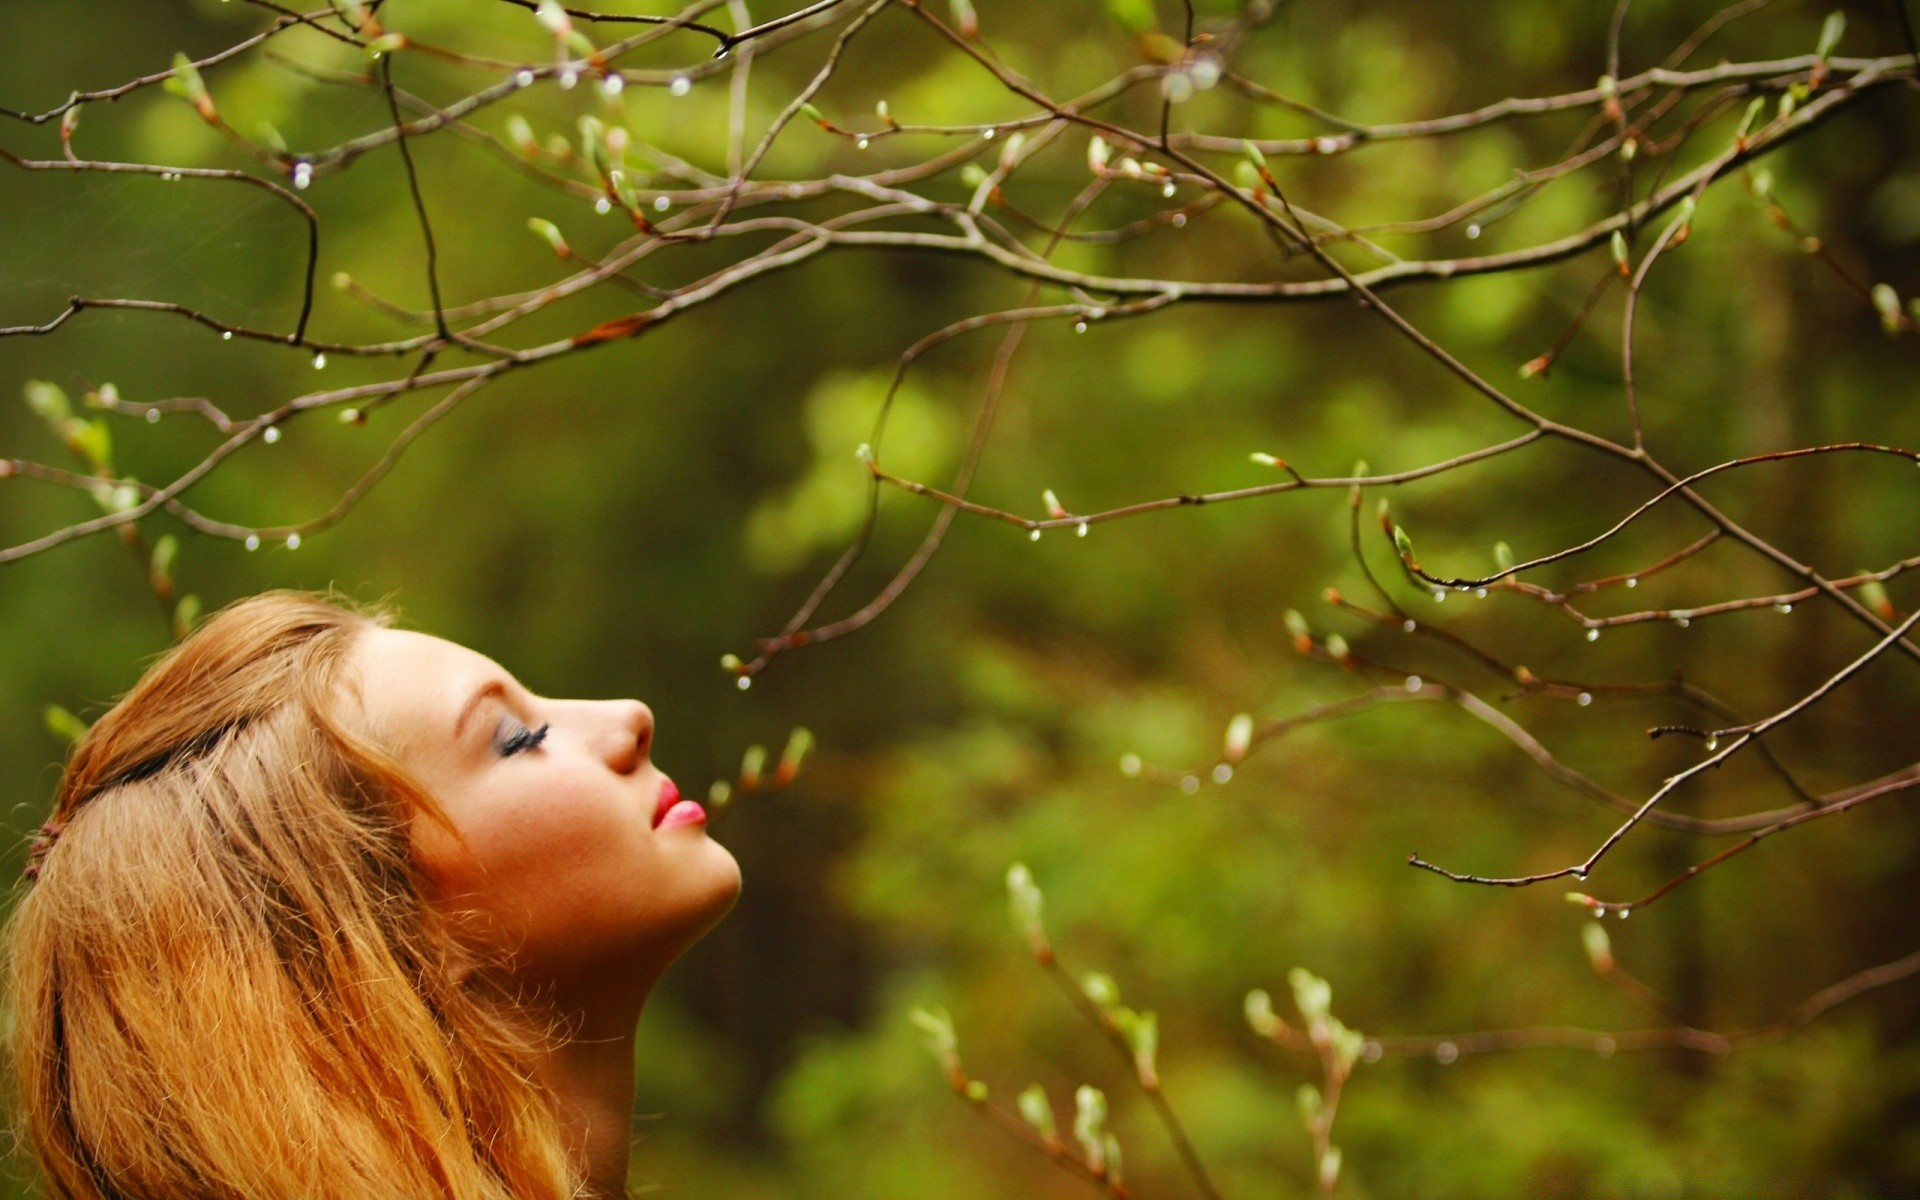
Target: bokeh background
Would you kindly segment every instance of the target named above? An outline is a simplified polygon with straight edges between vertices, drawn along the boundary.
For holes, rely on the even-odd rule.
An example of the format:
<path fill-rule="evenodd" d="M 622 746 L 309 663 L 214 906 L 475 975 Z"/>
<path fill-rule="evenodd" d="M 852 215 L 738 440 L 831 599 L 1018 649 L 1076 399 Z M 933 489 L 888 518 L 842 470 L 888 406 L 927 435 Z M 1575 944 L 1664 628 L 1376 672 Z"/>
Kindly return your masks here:
<path fill-rule="evenodd" d="M 737 799 L 710 826 L 744 864 L 740 907 L 671 977 L 642 1022 L 635 1186 L 674 1196 L 819 1198 L 1067 1196 L 1084 1187 L 984 1123 L 948 1091 L 906 1016 L 916 1003 L 949 1008 L 969 1067 L 1002 1100 L 1039 1081 L 1064 1115 L 1078 1083 L 1105 1086 L 1139 1195 L 1190 1195 L 1166 1142 L 1108 1051 L 1041 978 L 1007 920 L 1002 879 L 1014 860 L 1032 866 L 1065 962 L 1112 973 L 1128 1003 L 1159 1013 L 1165 1086 L 1230 1196 L 1310 1195 L 1314 1165 L 1293 1092 L 1318 1069 L 1251 1036 L 1241 997 L 1303 965 L 1331 981 L 1337 1015 L 1381 1036 L 1559 1024 L 1618 1030 L 1658 1023 L 1591 972 L 1563 888 L 1470 889 L 1406 868 L 1407 852 L 1498 875 L 1560 866 L 1588 850 L 1615 818 L 1555 785 L 1494 733 L 1446 705 L 1400 705 L 1297 733 L 1194 793 L 1116 769 L 1124 752 L 1176 769 L 1213 763 L 1231 714 L 1279 715 L 1362 690 L 1359 678 L 1291 650 L 1287 608 L 1372 656 L 1503 697 L 1513 689 L 1461 658 L 1330 611 L 1322 588 L 1360 594 L 1340 491 L 1170 512 L 1045 539 L 968 517 L 893 610 L 854 637 L 785 655 L 745 693 L 715 663 L 778 628 L 859 526 L 865 474 L 855 459 L 898 353 L 950 319 L 1018 303 L 1025 285 L 967 261 L 863 250 L 831 253 L 697 309 L 652 335 L 505 379 L 431 431 L 344 523 L 292 550 L 184 536 L 177 576 L 210 607 L 269 586 L 327 587 L 396 603 L 409 625 L 473 645 L 549 696 L 641 696 L 658 714 L 657 761 L 693 795 L 803 724 L 820 747 L 792 788 Z M 1724 1057 L 1548 1051 L 1363 1065 L 1339 1110 L 1345 1195 L 1424 1198 L 1554 1194 L 1877 1196 L 1920 1189 L 1920 986 L 1908 981 L 1853 1002 L 1793 1038 Z M 1276 452 L 1312 474 L 1409 468 L 1509 436 L 1517 429 L 1364 313 L 1336 306 L 1181 306 L 1146 321 L 1031 330 L 975 496 L 1035 516 L 1047 486 L 1075 510 L 1268 481 L 1248 451 Z M 1733 183 L 1708 194 L 1689 244 L 1655 270 L 1639 317 L 1641 391 L 1651 445 L 1674 467 L 1842 438 L 1920 446 L 1914 350 Z M 1920 824 L 1906 798 L 1786 833 L 1610 931 L 1620 959 L 1702 1028 L 1764 1025 L 1825 984 L 1913 949 Z M 291 327 L 304 243 L 288 211 L 250 188 L 0 170 L 0 325 L 47 320 L 72 293 L 173 299 L 260 327 Z M 1555 0 L 1399 3 L 1283 4 L 1240 63 L 1268 86 L 1360 121 L 1412 119 L 1593 84 L 1612 4 Z M 48 802 L 63 747 L 41 719 L 46 704 L 97 714 L 170 639 L 140 562 L 109 534 L 0 568 L 0 784 L 10 876 Z M 1756 716 L 1799 696 L 1868 643 L 1822 605 L 1612 631 L 1598 642 L 1516 596 L 1434 602 L 1403 588 L 1403 602 L 1542 674 L 1608 682 L 1686 675 Z M 80 393 L 111 380 L 130 401 L 203 394 L 243 417 L 312 387 L 383 377 L 374 365 L 231 341 L 173 318 L 93 311 L 50 337 L 0 341 L 0 455 L 62 462 L 63 449 L 15 396 L 34 378 Z M 1605 264 L 1603 250 L 1564 266 L 1395 292 L 1414 321 L 1551 417 L 1622 435 L 1616 289 L 1545 380 L 1513 373 L 1554 341 Z M 1788 209 L 1863 279 L 1920 288 L 1920 101 L 1888 88 L 1768 161 Z M 1526 557 L 1593 535 L 1647 493 L 1641 478 L 1597 457 L 1546 446 L 1394 495 L 1429 564 L 1483 571 L 1500 539 Z M 0 5 L 0 104 L 33 110 L 228 45 L 267 19 L 257 8 L 211 0 Z M 541 284 L 563 269 L 524 227 L 541 215 L 586 247 L 612 245 L 619 221 L 536 185 L 475 146 L 442 136 L 416 143 L 450 303 Z M 1765 468 L 1715 486 L 1716 503 L 1832 575 L 1914 554 L 1915 472 L 1899 463 L 1832 458 Z M 1302 201 L 1351 223 L 1429 215 L 1561 153 L 1586 117 L 1581 112 L 1281 167 Z M 202 511 L 267 525 L 323 512 L 422 402 L 405 400 L 360 429 L 314 419 L 249 450 L 190 493 Z M 977 121 L 1024 110 L 902 12 L 889 12 L 817 102 L 835 120 Z M 1890 657 L 1774 740 L 1809 787 L 1839 788 L 1912 761 L 1920 672 Z M 411 305 L 425 302 L 406 181 L 390 149 L 307 192 L 323 218 L 322 265 Z M 1503 703 L 1569 762 L 1634 795 L 1699 753 L 1644 729 L 1687 715 L 1662 700 Z M 1009 63 L 1064 96 L 1140 61 L 1134 40 L 1100 3 L 978 3 L 982 29 Z M 976 337 L 931 354 L 911 375 L 885 446 L 891 469 L 940 483 L 957 464 L 995 342 Z M 324 146 L 384 121 L 377 96 L 316 83 L 256 53 L 208 77 L 236 126 L 272 121 L 296 148 Z M 201 166 L 243 162 L 178 99 L 152 89 L 83 111 L 81 143 L 92 155 Z M 1222 213 L 1124 248 L 1070 247 L 1063 262 L 1170 277 L 1263 277 L 1271 249 L 1246 220 Z M 481 0 L 393 0 L 389 25 L 527 62 L 551 52 L 527 13 Z M 1458 227 L 1395 247 L 1434 255 L 1529 243 L 1602 216 L 1610 177 L 1583 173 L 1469 240 Z M 631 96 L 623 118 L 644 138 L 723 171 L 724 84 Z M 1783 577 L 1724 545 L 1638 591 L 1645 604 L 1690 604 L 1781 589 Z M 1807 53 L 1827 8 L 1783 0 L 1723 32 L 1695 62 Z M 851 611 L 909 555 L 936 509 L 887 491 L 872 548 L 823 615 Z M 1605 898 L 1632 897 L 1718 845 L 1646 827 L 1588 885 Z M 928 149 L 901 138 L 861 152 L 802 121 L 777 144 L 766 178 L 859 170 Z M 1561 585 L 1651 562 L 1705 528 L 1677 508 L 1540 582 Z M 205 426 L 114 422 L 122 470 L 167 479 L 213 445 Z M 0 484 L 0 539 L 10 545 L 97 511 L 88 497 L 17 479 Z M 1691 0 L 1632 9 L 1623 50 L 1628 71 L 1655 63 L 1716 6 Z M 1256 109 L 1219 88 L 1179 111 L 1194 126 L 1292 136 L 1325 131 L 1297 113 Z M 1744 758 L 1675 803 L 1720 816 L 1786 802 L 1777 782 Z M 826 51 L 820 34 L 756 63 L 749 129 L 760 130 Z M 520 111 L 544 137 L 600 104 L 545 84 L 482 116 L 490 130 Z M 323 285 L 315 335 L 376 340 L 408 331 Z M 1027 211 L 1056 213 L 1086 178 L 1080 141 L 1018 193 Z M 1849 4 L 1845 53 L 1898 53 L 1891 5 Z M 630 309 L 631 299 L 598 294 L 530 323 L 543 340 Z M 402 83 L 443 100 L 487 81 L 409 55 Z M 291 61 L 357 70 L 348 50 L 300 31 L 274 42 Z M 1114 227 L 1159 205 L 1144 189 L 1104 199 L 1087 223 Z M 56 154 L 53 130 L 1 123 L 0 140 L 21 153 Z M 1803 1192 L 1736 1192 L 1740 1180 L 1797 1181 Z M 663 47 L 659 63 L 702 57 L 697 38 Z M 1149 124 L 1153 96 L 1115 110 Z M 710 261 L 691 251 L 656 283 Z"/>

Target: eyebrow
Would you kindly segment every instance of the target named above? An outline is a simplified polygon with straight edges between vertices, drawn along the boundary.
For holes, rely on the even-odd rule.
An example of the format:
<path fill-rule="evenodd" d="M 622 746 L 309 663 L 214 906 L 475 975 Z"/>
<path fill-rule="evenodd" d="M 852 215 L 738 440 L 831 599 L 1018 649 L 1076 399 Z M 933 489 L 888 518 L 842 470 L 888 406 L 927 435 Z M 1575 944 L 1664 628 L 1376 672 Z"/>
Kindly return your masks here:
<path fill-rule="evenodd" d="M 459 740 L 468 721 L 483 701 L 489 697 L 502 697 L 506 690 L 504 682 L 498 679 L 493 679 L 481 685 L 465 703 L 456 720 L 453 732 L 454 740 Z"/>

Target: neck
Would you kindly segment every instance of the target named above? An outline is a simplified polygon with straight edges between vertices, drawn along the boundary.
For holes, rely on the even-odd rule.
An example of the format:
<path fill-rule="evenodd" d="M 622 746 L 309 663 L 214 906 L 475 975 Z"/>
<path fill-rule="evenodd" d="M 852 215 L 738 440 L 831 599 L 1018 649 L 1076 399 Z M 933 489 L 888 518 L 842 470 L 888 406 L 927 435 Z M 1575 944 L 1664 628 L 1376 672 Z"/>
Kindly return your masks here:
<path fill-rule="evenodd" d="M 615 999 L 601 994 L 588 1004 L 562 1004 L 556 1013 L 564 1036 L 545 1062 L 547 1082 L 557 1100 L 557 1112 L 570 1150 L 587 1186 L 587 1194 L 597 1200 L 624 1200 L 631 1153 L 631 1124 L 635 1085 L 634 1066 L 635 1028 L 650 987 Z"/>

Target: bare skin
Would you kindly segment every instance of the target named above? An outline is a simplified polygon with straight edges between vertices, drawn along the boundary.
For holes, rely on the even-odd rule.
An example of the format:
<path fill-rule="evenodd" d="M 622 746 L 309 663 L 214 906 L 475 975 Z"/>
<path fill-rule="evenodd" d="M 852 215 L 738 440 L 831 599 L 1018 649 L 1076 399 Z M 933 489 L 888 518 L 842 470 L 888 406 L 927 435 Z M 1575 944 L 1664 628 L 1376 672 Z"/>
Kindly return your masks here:
<path fill-rule="evenodd" d="M 574 1152 L 595 1195 L 622 1198 L 629 1165 L 635 1027 L 649 994 L 668 966 L 727 912 L 741 887 L 738 865 L 685 811 L 655 827 L 667 778 L 652 764 L 653 713 L 638 700 L 555 700 L 532 695 L 488 657 L 443 639 L 409 631 L 373 627 L 358 636 L 350 664 L 369 728 L 442 805 L 452 831 L 425 820 L 416 823 L 416 850 L 441 900 L 482 943 L 504 950 L 516 980 L 564 1034 L 546 1066 Z"/>

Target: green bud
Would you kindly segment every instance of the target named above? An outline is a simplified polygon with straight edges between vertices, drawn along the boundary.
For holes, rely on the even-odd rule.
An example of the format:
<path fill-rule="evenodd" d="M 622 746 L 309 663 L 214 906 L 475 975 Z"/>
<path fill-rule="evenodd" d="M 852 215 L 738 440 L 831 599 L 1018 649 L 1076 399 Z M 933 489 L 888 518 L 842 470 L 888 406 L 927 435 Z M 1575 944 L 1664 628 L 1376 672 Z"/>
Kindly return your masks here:
<path fill-rule="evenodd" d="M 1243 190 L 1251 191 L 1263 186 L 1264 182 L 1257 168 L 1250 162 L 1243 161 L 1236 164 L 1234 174 L 1235 183 Z"/>
<path fill-rule="evenodd" d="M 976 189 L 990 179 L 987 171 L 977 164 L 968 162 L 961 169 L 961 180 L 967 187 Z"/>
<path fill-rule="evenodd" d="M 164 597 L 172 595 L 172 567 L 177 555 L 179 544 L 177 538 L 170 533 L 157 539 L 150 557 L 150 583 L 154 591 Z"/>
<path fill-rule="evenodd" d="M 1350 648 L 1343 636 L 1337 633 L 1327 635 L 1325 642 L 1325 647 L 1331 657 L 1340 662 L 1345 663 L 1351 658 Z"/>
<path fill-rule="evenodd" d="M 23 389 L 25 401 L 30 409 L 50 424 L 57 427 L 72 417 L 72 408 L 66 393 L 54 383 L 36 380 L 28 382 Z"/>
<path fill-rule="evenodd" d="M 57 738 L 69 744 L 76 742 L 88 732 L 88 724 L 60 705 L 49 704 L 44 708 L 44 718 L 47 729 Z"/>
<path fill-rule="evenodd" d="M 1288 631 L 1296 639 L 1310 638 L 1311 630 L 1307 621 L 1301 613 L 1293 609 L 1288 609 L 1284 615 L 1283 620 Z"/>
<path fill-rule="evenodd" d="M 86 458 L 96 470 L 110 470 L 112 454 L 110 430 L 104 420 L 95 419 L 86 421 L 75 420 L 67 423 L 65 431 L 69 447 Z"/>
<path fill-rule="evenodd" d="M 970 1079 L 965 1086 L 965 1094 L 968 1100 L 977 1103 L 984 1103 L 988 1097 L 989 1091 L 988 1086 L 984 1081 L 976 1079 Z"/>
<path fill-rule="evenodd" d="M 1043 895 L 1025 864 L 1016 862 L 1009 867 L 1006 877 L 1009 911 L 1015 928 L 1025 935 L 1036 954 L 1044 953 L 1047 946 L 1045 931 L 1042 923 Z"/>
<path fill-rule="evenodd" d="M 1613 259 L 1618 267 L 1624 272 L 1629 266 L 1629 252 L 1627 243 L 1623 233 L 1617 229 L 1611 233 L 1610 242 L 1610 247 Z"/>
<path fill-rule="evenodd" d="M 1582 930 L 1583 944 L 1591 966 L 1597 972 L 1603 975 L 1610 973 L 1614 965 L 1614 960 L 1607 931 L 1597 920 L 1585 925 Z"/>
<path fill-rule="evenodd" d="M 535 15 L 544 28 L 556 36 L 562 36 L 572 29 L 571 19 L 557 0 L 539 0 Z"/>
<path fill-rule="evenodd" d="M 1052 1108 L 1044 1088 L 1036 1083 L 1023 1090 L 1017 1098 L 1018 1111 L 1026 1123 L 1050 1143 L 1057 1141 L 1057 1129 Z"/>
<path fill-rule="evenodd" d="M 1516 564 L 1514 553 L 1508 543 L 1502 541 L 1495 544 L 1493 551 L 1494 559 L 1499 570 L 1503 572 L 1512 570 Z"/>
<path fill-rule="evenodd" d="M 1894 335 L 1900 332 L 1904 321 L 1898 294 L 1890 284 L 1882 282 L 1874 285 L 1871 291 L 1871 301 L 1880 315 L 1883 328 L 1888 335 Z"/>
<path fill-rule="evenodd" d="M 1268 167 L 1268 163 L 1259 146 L 1253 140 L 1245 140 L 1243 144 L 1243 151 L 1246 161 L 1258 171 L 1265 171 Z"/>
<path fill-rule="evenodd" d="M 1331 994 L 1330 984 L 1302 968 L 1295 967 L 1289 973 L 1289 982 L 1293 990 L 1296 1006 L 1303 1016 L 1311 1020 L 1325 1020 L 1329 1013 Z"/>
<path fill-rule="evenodd" d="M 193 630 L 199 619 L 202 607 L 200 599 L 196 594 L 189 594 L 181 598 L 175 608 L 174 617 L 174 635 L 177 641 L 183 639 Z"/>
<path fill-rule="evenodd" d="M 332 0 L 332 5 L 336 12 L 346 20 L 353 28 L 358 29 L 365 19 L 365 10 L 362 0 Z"/>
<path fill-rule="evenodd" d="M 1236 763 L 1242 760 L 1250 747 L 1254 724 L 1252 716 L 1246 713 L 1238 713 L 1230 720 L 1226 728 L 1223 740 L 1223 757 L 1229 762 Z"/>
<path fill-rule="evenodd" d="M 739 773 L 739 782 L 743 790 L 750 791 L 757 789 L 760 785 L 767 752 L 764 746 L 755 743 L 744 752 Z"/>
<path fill-rule="evenodd" d="M 557 256 L 564 258 L 569 257 L 570 249 L 559 229 L 553 222 L 539 218 L 530 218 L 527 222 L 528 229 L 547 243 Z"/>
<path fill-rule="evenodd" d="M 790 733 L 776 770 L 780 783 L 789 782 L 795 775 L 814 745 L 814 738 L 810 730 L 805 727 L 795 727 Z"/>
<path fill-rule="evenodd" d="M 408 43 L 406 36 L 398 33 L 388 33 L 367 42 L 365 53 L 369 59 L 377 59 L 384 54 L 403 49 Z"/>
<path fill-rule="evenodd" d="M 1411 559 L 1413 555 L 1413 547 L 1410 537 L 1401 526 L 1395 525 L 1392 530 L 1392 539 L 1397 552 L 1404 558 Z"/>
<path fill-rule="evenodd" d="M 915 1006 L 910 1013 L 910 1019 L 921 1035 L 924 1043 L 950 1078 L 963 1077 L 957 1046 L 957 1037 L 951 1018 L 944 1008 L 930 1009 Z"/>
<path fill-rule="evenodd" d="M 198 107 L 211 102 L 203 79 L 194 63 L 183 53 L 176 53 L 173 59 L 171 72 L 163 83 L 164 90 L 189 101 Z"/>
<path fill-rule="evenodd" d="M 708 805 L 715 809 L 724 808 L 732 799 L 732 785 L 724 780 L 715 780 L 710 787 L 708 795 Z"/>
<path fill-rule="evenodd" d="M 1120 997 L 1117 986 L 1109 975 L 1098 971 L 1089 971 L 1084 974 L 1080 980 L 1083 993 L 1097 1006 L 1104 1010 L 1114 1009 L 1118 1004 Z"/>
<path fill-rule="evenodd" d="M 1115 1185 L 1121 1184 L 1123 1180 L 1122 1159 L 1121 1150 L 1114 1133 L 1108 1132 L 1102 1135 L 1102 1145 L 1105 1174 L 1110 1182 Z"/>
<path fill-rule="evenodd" d="M 739 674 L 744 666 L 743 662 L 736 654 L 729 653 L 721 655 L 720 664 L 724 670 L 732 674 Z"/>
<path fill-rule="evenodd" d="M 522 154 L 531 157 L 538 153 L 539 147 L 537 140 L 530 124 L 521 114 L 515 113 L 508 118 L 506 129 L 508 138 Z"/>
<path fill-rule="evenodd" d="M 1270 994 L 1262 989 L 1253 989 L 1246 994 L 1243 1007 L 1246 1019 L 1253 1032 L 1261 1037 L 1274 1038 L 1285 1031 L 1286 1025 L 1273 1008 Z"/>
<path fill-rule="evenodd" d="M 1089 1085 L 1081 1085 L 1075 1092 L 1076 1114 L 1074 1124 L 1074 1133 L 1089 1164 L 1098 1172 L 1104 1171 L 1106 1148 L 1102 1141 L 1103 1128 L 1107 1115 L 1107 1103 L 1103 1092 Z"/>
<path fill-rule="evenodd" d="M 1359 1059 L 1365 1046 L 1365 1036 L 1347 1027 L 1336 1019 L 1330 1019 L 1331 1039 L 1335 1054 L 1335 1067 L 1338 1074 L 1344 1077 Z"/>
<path fill-rule="evenodd" d="M 822 112 L 810 102 L 801 104 L 800 113 L 818 124 L 825 125 L 827 122 Z"/>
<path fill-rule="evenodd" d="M 1322 1155 L 1319 1166 L 1320 1185 L 1323 1191 L 1330 1194 L 1337 1184 L 1341 1167 L 1342 1155 L 1339 1148 L 1330 1146 Z"/>
<path fill-rule="evenodd" d="M 1296 1105 L 1304 1122 L 1311 1132 L 1319 1120 L 1324 1108 L 1323 1098 L 1319 1090 L 1310 1083 L 1301 1083 L 1296 1092 Z"/>
<path fill-rule="evenodd" d="M 1736 132 L 1736 141 L 1743 141 L 1764 109 L 1765 105 L 1765 96 L 1756 96 L 1749 104 L 1745 110 Z"/>

